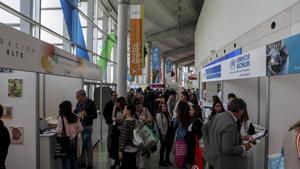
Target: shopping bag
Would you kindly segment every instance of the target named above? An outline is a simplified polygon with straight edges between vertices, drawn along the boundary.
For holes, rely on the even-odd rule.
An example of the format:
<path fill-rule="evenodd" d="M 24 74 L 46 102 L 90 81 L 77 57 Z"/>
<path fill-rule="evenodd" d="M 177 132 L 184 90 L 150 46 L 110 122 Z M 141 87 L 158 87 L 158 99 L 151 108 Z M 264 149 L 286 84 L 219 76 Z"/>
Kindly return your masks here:
<path fill-rule="evenodd" d="M 195 149 L 195 161 L 193 167 L 192 165 L 192 169 L 203 169 L 203 149 L 200 147 L 198 138 L 196 135 L 195 140 L 196 144 Z"/>
<path fill-rule="evenodd" d="M 179 140 L 175 141 L 175 159 L 176 165 L 180 168 L 184 168 L 187 155 L 187 145 L 185 141 L 183 140 Z"/>
<path fill-rule="evenodd" d="M 63 127 L 62 130 L 62 136 L 57 136 L 56 139 L 56 145 L 54 149 L 54 158 L 64 158 L 68 155 L 69 151 L 70 143 L 70 137 L 69 137 L 66 135 L 65 126 L 63 118 L 63 116 L 61 113 L 62 127 Z"/>
<path fill-rule="evenodd" d="M 280 153 L 272 155 L 269 155 L 269 162 L 268 160 L 269 165 L 269 169 L 282 169 L 286 168 L 284 166 L 284 157 L 283 152 Z"/>
<path fill-rule="evenodd" d="M 151 130 L 151 128 L 146 125 L 142 126 L 144 127 L 139 127 L 135 129 L 134 128 L 133 135 L 134 133 L 133 141 L 134 145 L 140 150 L 142 151 L 146 150 L 151 152 L 151 150 L 156 147 L 159 141 L 159 137 Z"/>

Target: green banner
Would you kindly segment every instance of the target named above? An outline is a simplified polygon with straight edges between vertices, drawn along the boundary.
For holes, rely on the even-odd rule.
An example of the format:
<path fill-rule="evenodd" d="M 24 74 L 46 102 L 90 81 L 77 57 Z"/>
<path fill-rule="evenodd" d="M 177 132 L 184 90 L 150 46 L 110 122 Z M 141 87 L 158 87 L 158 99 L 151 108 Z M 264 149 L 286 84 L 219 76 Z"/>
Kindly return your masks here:
<path fill-rule="evenodd" d="M 108 36 L 107 36 L 102 49 L 101 54 L 102 57 L 97 60 L 97 66 L 98 64 L 101 68 L 102 69 L 106 69 L 108 60 L 112 59 L 111 58 L 111 56 L 112 50 L 116 43 L 116 36 L 114 32 L 108 33 Z"/>

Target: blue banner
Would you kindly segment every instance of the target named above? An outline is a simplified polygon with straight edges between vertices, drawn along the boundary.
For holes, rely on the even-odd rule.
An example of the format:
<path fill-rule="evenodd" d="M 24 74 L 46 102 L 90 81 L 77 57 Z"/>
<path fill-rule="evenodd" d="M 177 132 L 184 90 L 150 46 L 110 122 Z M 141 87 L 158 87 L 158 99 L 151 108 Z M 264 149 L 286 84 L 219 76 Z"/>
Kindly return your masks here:
<path fill-rule="evenodd" d="M 84 39 L 82 28 L 78 12 L 76 9 L 78 2 L 78 0 L 60 0 L 67 28 L 70 39 L 72 42 L 78 45 L 76 49 L 76 55 L 87 60 L 90 60 L 89 57 L 87 50 L 84 49 L 86 49 L 86 45 Z"/>
<path fill-rule="evenodd" d="M 296 34 L 298 35 L 292 36 L 290 37 L 280 41 L 267 45 L 266 51 L 266 55 L 267 59 L 266 58 L 267 75 L 270 76 L 284 75 L 291 74 L 300 73 L 300 50 L 299 46 L 300 42 L 300 34 Z"/>
<path fill-rule="evenodd" d="M 152 83 L 159 83 L 160 81 L 160 66 L 161 68 L 160 64 L 161 66 L 160 59 L 160 48 L 158 47 L 154 48 L 152 50 Z"/>
<path fill-rule="evenodd" d="M 172 72 L 172 69 L 173 63 L 169 60 L 167 58 L 166 62 L 166 66 L 165 64 L 166 68 L 166 72 L 167 74 Z"/>
<path fill-rule="evenodd" d="M 221 63 L 221 62 L 229 59 L 239 55 L 242 54 L 242 48 L 238 48 L 240 49 L 237 49 L 231 52 L 226 55 L 219 58 L 211 62 L 204 66 L 207 67 L 217 63 Z"/>

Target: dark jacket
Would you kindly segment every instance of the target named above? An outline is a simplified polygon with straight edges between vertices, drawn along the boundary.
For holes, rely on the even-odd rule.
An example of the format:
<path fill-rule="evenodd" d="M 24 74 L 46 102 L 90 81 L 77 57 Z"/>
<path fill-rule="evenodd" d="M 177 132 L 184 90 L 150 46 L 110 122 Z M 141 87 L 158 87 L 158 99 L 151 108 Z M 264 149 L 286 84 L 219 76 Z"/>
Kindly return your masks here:
<path fill-rule="evenodd" d="M 202 137 L 202 131 L 201 131 L 203 124 L 202 120 L 199 118 L 195 118 L 197 119 L 194 119 L 190 127 L 189 127 L 185 137 L 185 140 L 188 146 L 187 151 L 187 160 L 188 164 L 189 164 L 193 165 L 195 161 L 195 155 L 196 139 L 196 135 L 198 143 L 199 141 Z"/>
<path fill-rule="evenodd" d="M 8 150 L 10 143 L 10 136 L 7 128 L 4 126 L 3 121 L 0 120 L 0 139 L 1 137 L 0 142 L 0 167 L 1 169 L 5 169 L 5 163 L 8 152 Z"/>
<path fill-rule="evenodd" d="M 112 124 L 113 122 L 112 118 L 112 114 L 114 106 L 114 102 L 111 100 L 105 104 L 103 112 L 103 115 L 105 119 L 106 124 Z"/>
<path fill-rule="evenodd" d="M 204 154 L 207 161 L 212 165 L 213 165 L 215 169 L 246 169 L 246 160 L 247 160 L 245 156 L 243 156 L 244 152 L 244 148 L 242 146 L 242 142 L 240 132 L 238 128 L 238 125 L 233 116 L 229 112 L 225 112 L 215 116 L 208 124 L 208 136 L 205 140 L 207 141 L 205 146 L 206 152 L 204 149 Z M 207 136 L 207 133 L 203 134 Z"/>
<path fill-rule="evenodd" d="M 95 103 L 91 99 L 87 98 L 88 99 L 83 102 L 80 102 L 76 105 L 75 114 L 77 114 L 82 111 L 85 111 L 87 115 L 83 118 L 82 122 L 83 126 L 92 126 L 93 124 L 93 120 L 97 118 L 97 112 Z"/>

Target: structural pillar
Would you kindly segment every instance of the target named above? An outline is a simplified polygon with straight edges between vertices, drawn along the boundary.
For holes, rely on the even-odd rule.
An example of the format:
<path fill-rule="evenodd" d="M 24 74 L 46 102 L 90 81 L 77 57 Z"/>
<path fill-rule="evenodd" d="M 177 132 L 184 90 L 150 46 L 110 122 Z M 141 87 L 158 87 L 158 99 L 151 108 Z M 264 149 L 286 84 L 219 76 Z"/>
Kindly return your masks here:
<path fill-rule="evenodd" d="M 151 78 L 151 55 L 152 57 L 151 52 L 152 45 L 151 42 L 147 42 L 146 45 L 147 54 L 145 62 L 146 74 L 146 85 L 149 86 L 150 86 Z"/>
<path fill-rule="evenodd" d="M 161 68 L 162 74 L 162 83 L 165 84 L 166 82 L 166 59 L 164 56 L 162 59 L 162 70 Z"/>
<path fill-rule="evenodd" d="M 117 44 L 117 50 L 118 48 L 117 55 L 117 62 L 118 72 L 117 87 L 117 91 L 120 97 L 121 96 L 126 96 L 127 88 L 127 33 L 128 21 L 129 17 L 128 16 L 129 0 L 118 0 L 118 16 L 117 35 L 118 39 Z"/>

